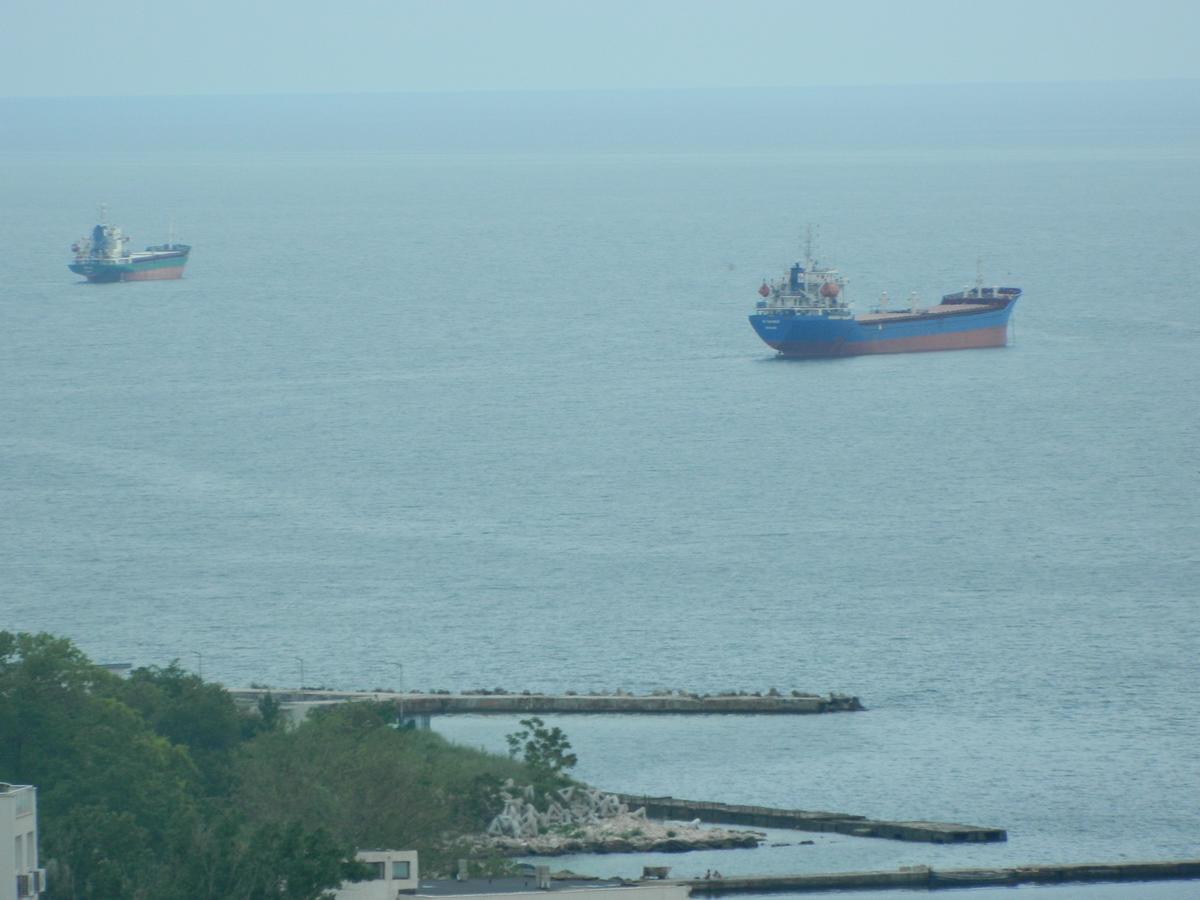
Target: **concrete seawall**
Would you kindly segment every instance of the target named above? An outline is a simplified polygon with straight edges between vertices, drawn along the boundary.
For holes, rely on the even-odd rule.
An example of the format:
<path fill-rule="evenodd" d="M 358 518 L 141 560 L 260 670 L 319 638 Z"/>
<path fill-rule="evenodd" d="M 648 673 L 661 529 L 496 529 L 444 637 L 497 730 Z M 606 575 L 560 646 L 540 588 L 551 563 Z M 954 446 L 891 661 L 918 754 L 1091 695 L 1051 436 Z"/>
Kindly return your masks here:
<path fill-rule="evenodd" d="M 817 832 L 833 832 L 855 836 L 937 843 L 1000 842 L 1008 840 L 1006 830 L 999 828 L 925 821 L 892 821 L 872 820 L 862 816 L 820 811 L 795 810 L 686 800 L 670 797 L 657 797 L 620 794 L 620 800 L 632 807 L 644 806 L 649 817 L 684 821 L 699 819 L 704 822 L 767 828 L 781 828 Z"/>
<path fill-rule="evenodd" d="M 601 694 L 473 693 L 469 694 L 428 693 L 352 692 L 316 690 L 275 690 L 254 688 L 229 691 L 240 702 L 251 705 L 268 692 L 284 705 L 317 704 L 371 700 L 395 702 L 405 715 L 420 716 L 460 714 L 528 714 L 532 715 L 587 714 L 723 714 L 792 715 L 858 711 L 864 708 L 857 697 L 834 694 L 822 696 L 813 694 L 771 695 L 740 694 L 730 695 L 653 694 L 649 695 Z"/>
<path fill-rule="evenodd" d="M 895 889 L 926 890 L 1028 884 L 1116 882 L 1138 882 L 1200 879 L 1200 860 L 1179 861 L 1069 864 L 1030 866 L 1000 869 L 960 869 L 936 870 L 923 866 L 909 867 L 895 871 L 834 873 L 795 875 L 727 877 L 716 879 L 698 879 L 677 882 L 690 888 L 693 895 L 717 895 L 731 893 L 798 893 L 849 890 Z"/>

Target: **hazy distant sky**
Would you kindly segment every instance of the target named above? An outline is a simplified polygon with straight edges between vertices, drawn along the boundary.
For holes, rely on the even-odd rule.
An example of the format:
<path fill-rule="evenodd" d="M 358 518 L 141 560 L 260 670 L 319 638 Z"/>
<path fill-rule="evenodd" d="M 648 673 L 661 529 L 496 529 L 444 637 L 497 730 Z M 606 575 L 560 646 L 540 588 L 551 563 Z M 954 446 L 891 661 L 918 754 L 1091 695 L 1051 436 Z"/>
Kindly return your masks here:
<path fill-rule="evenodd" d="M 312 0 L 115 0 L 8 0 L 0 17 L 0 96 L 61 96 L 329 92 L 682 88 L 845 84 L 1108 80 L 1200 77 L 1200 2 L 1196 0 L 898 0 L 729 0 Z"/>

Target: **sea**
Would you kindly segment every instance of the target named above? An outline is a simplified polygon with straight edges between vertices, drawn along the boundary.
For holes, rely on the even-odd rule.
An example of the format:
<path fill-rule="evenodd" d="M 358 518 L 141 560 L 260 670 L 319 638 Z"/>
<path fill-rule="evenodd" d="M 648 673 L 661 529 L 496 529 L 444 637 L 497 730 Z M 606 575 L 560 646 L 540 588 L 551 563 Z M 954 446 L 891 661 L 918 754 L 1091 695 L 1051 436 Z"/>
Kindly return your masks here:
<path fill-rule="evenodd" d="M 860 696 L 866 712 L 806 717 L 561 717 L 585 781 L 608 790 L 1007 828 L 1007 843 L 943 846 L 777 831 L 758 850 L 556 859 L 555 866 L 612 876 L 668 864 L 674 876 L 1022 865 L 1200 857 L 1200 303 L 1200 82 L 707 91 L 0 100 L 0 628 L 68 636 L 96 662 L 183 666 L 229 686 L 564 691 L 832 691 Z M 777 359 L 747 324 L 760 285 L 800 259 L 810 225 L 818 260 L 840 267 L 859 311 L 888 295 L 928 303 L 974 282 L 1022 287 L 1008 348 L 810 361 Z M 183 280 L 92 286 L 66 270 L 72 242 L 90 231 L 102 202 L 139 247 L 176 236 L 194 247 Z M 1016 889 L 1040 897 L 1200 897 L 1200 883 Z M 432 726 L 455 741 L 502 751 L 516 718 L 446 717 Z"/>

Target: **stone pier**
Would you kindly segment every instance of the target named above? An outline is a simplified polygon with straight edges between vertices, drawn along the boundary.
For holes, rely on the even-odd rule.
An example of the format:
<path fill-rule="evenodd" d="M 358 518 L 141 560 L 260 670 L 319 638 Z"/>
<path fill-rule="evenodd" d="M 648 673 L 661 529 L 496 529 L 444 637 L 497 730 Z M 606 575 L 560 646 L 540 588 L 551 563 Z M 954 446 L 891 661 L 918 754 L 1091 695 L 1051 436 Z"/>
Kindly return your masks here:
<path fill-rule="evenodd" d="M 914 866 L 891 871 L 762 876 L 740 876 L 680 881 L 674 882 L 688 887 L 693 895 L 716 895 L 736 893 L 795 893 L 886 889 L 931 890 L 988 886 L 1013 886 L 1021 884 L 1093 883 L 1102 882 L 1140 882 L 1200 879 L 1200 860 L 1039 865 L 996 869 L 959 869 L 935 870 L 926 866 Z"/>
<path fill-rule="evenodd" d="M 285 706 L 316 705 L 367 700 L 393 702 L 405 716 L 422 716 L 464 714 L 552 715 L 575 714 L 683 714 L 796 715 L 859 711 L 864 708 L 858 698 L 840 694 L 815 695 L 796 691 L 788 693 L 702 695 L 682 693 L 644 694 L 564 694 L 491 692 L 485 693 L 351 692 L 323 690 L 250 688 L 229 690 L 236 700 L 250 706 L 268 692 Z"/>
<path fill-rule="evenodd" d="M 926 821 L 895 821 L 873 820 L 862 816 L 830 812 L 787 809 L 686 800 L 670 797 L 659 797 L 621 794 L 619 799 L 631 807 L 644 807 L 648 815 L 654 818 L 687 821 L 698 819 L 704 822 L 765 828 L 780 828 L 816 832 L 832 832 L 855 836 L 938 843 L 999 842 L 1008 840 L 1006 830 L 999 828 Z"/>

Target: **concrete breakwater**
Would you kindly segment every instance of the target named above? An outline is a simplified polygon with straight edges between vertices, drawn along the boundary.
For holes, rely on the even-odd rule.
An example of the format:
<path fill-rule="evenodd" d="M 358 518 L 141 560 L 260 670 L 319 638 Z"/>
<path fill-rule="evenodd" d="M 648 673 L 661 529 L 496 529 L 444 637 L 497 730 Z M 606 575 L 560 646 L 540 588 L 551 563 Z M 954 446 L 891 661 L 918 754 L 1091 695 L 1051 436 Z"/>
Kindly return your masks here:
<path fill-rule="evenodd" d="M 866 889 L 939 889 L 1037 884 L 1113 882 L 1137 882 L 1200 879 L 1200 860 L 1180 861 L 1066 864 L 1058 864 L 996 869 L 959 869 L 937 870 L 924 866 L 914 866 L 892 871 L 763 876 L 744 876 L 689 880 L 675 882 L 689 887 L 692 894 L 763 893 L 780 892 L 795 893 Z"/>
<path fill-rule="evenodd" d="M 632 809 L 616 795 L 576 784 L 543 793 L 540 804 L 536 802 L 536 790 L 531 785 L 519 786 L 509 779 L 500 792 L 503 808 L 492 820 L 485 833 L 472 839 L 471 855 L 546 856 L 581 853 L 682 852 L 700 849 L 753 848 L 763 836 L 755 832 L 700 827 L 696 824 L 650 821 L 644 808 Z"/>
<path fill-rule="evenodd" d="M 830 812 L 787 809 L 686 800 L 670 797 L 657 797 L 620 794 L 620 801 L 632 807 L 645 807 L 648 817 L 684 821 L 698 819 L 704 822 L 767 828 L 781 828 L 817 832 L 833 832 L 855 836 L 936 843 L 998 842 L 1007 840 L 1006 830 L 999 828 L 925 821 L 894 821 L 872 820 L 862 816 Z"/>
<path fill-rule="evenodd" d="M 318 704 L 370 700 L 394 702 L 405 717 L 459 714 L 525 714 L 536 715 L 569 714 L 759 714 L 788 715 L 858 711 L 864 708 L 857 697 L 833 693 L 824 696 L 794 691 L 788 694 L 773 692 L 764 693 L 690 694 L 681 692 L 638 695 L 622 693 L 609 694 L 545 693 L 495 691 L 453 694 L 448 692 L 350 692 L 323 690 L 249 688 L 229 691 L 240 702 L 250 705 L 269 693 L 285 705 Z"/>

